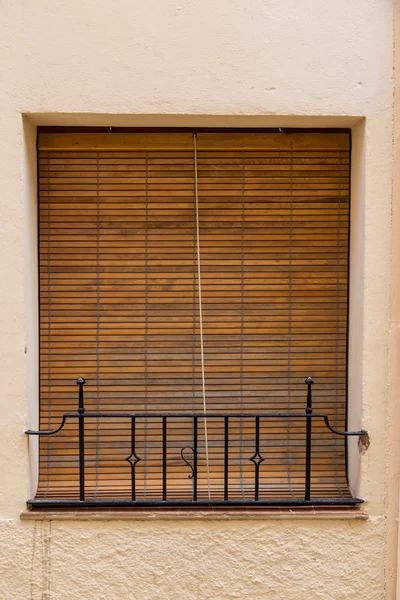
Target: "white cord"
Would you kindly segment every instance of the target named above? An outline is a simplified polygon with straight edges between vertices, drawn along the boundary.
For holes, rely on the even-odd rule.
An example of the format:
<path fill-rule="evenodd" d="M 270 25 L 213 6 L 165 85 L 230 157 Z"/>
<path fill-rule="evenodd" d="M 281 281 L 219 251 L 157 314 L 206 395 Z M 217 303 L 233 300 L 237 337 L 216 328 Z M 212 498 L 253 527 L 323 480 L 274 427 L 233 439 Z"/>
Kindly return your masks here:
<path fill-rule="evenodd" d="M 206 399 L 205 376 L 204 354 L 203 333 L 202 308 L 201 281 L 200 245 L 199 218 L 198 191 L 197 162 L 197 134 L 193 133 L 194 147 L 194 169 L 195 191 L 196 224 L 197 252 L 197 266 L 198 284 L 199 306 L 200 345 L 201 355 L 202 379 L 202 391 L 203 403 L 204 425 L 206 461 L 208 492 L 208 499 L 211 499 L 210 480 L 209 452 L 208 443 L 207 418 L 206 419 L 207 410 Z"/>

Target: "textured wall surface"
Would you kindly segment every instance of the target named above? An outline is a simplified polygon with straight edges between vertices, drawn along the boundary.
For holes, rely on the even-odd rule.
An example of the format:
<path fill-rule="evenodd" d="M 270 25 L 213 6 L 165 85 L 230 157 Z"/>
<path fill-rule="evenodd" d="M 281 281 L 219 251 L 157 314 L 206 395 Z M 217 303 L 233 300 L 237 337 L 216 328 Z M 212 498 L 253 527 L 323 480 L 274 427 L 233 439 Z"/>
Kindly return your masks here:
<path fill-rule="evenodd" d="M 383 598 L 381 557 L 383 553 L 382 522 L 375 520 L 366 524 L 357 522 L 292 523 L 284 522 L 217 522 L 186 523 L 168 521 L 155 523 L 141 522 L 73 523 L 41 522 L 18 525 L 14 523 L 4 524 L 1 529 L 0 545 L 3 573 L 0 579 L 0 597 L 39 600 L 50 598 L 54 600 L 175 600 L 179 599 L 208 600 L 265 600 L 340 600 L 361 598 L 379 600 Z"/>
<path fill-rule="evenodd" d="M 148 0 L 142 3 L 135 0 L 15 0 L 0 3 L 0 328 L 0 395 L 1 401 L 0 458 L 0 600 L 182 599 L 322 599 L 327 600 L 392 598 L 395 531 L 388 521 L 387 497 L 397 498 L 397 467 L 388 473 L 391 458 L 387 424 L 388 411 L 396 396 L 388 389 L 388 376 L 391 240 L 393 97 L 393 0 L 218 0 Z M 30 473 L 28 443 L 23 429 L 35 423 L 37 380 L 35 218 L 36 202 L 34 145 L 36 124 L 74 124 L 84 125 L 253 124 L 260 126 L 352 126 L 355 134 L 353 204 L 352 322 L 357 324 L 351 335 L 350 403 L 358 403 L 357 421 L 369 430 L 372 444 L 360 462 L 359 491 L 368 501 L 370 521 L 239 521 L 51 522 L 21 522 L 19 516 L 35 478 Z"/>

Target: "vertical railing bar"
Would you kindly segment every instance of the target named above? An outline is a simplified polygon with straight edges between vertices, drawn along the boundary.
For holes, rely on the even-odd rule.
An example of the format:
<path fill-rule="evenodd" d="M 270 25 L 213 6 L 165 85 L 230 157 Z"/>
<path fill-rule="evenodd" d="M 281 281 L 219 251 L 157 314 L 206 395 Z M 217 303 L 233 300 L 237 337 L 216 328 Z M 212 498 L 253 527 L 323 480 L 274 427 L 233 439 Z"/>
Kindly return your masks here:
<path fill-rule="evenodd" d="M 84 411 L 85 413 L 84 402 L 83 387 L 85 383 L 85 378 L 79 377 L 76 382 L 79 387 L 78 415 L 79 433 L 79 493 L 80 501 L 85 501 L 85 444 L 84 421 Z"/>
<path fill-rule="evenodd" d="M 162 420 L 162 475 L 163 479 L 162 484 L 162 500 L 166 502 L 167 496 L 167 417 L 163 415 Z"/>
<path fill-rule="evenodd" d="M 311 461 L 312 439 L 312 396 L 311 387 L 314 382 L 311 377 L 307 377 L 305 381 L 308 387 L 307 389 L 306 424 L 306 456 L 305 479 L 305 501 L 309 501 L 311 497 Z"/>
<path fill-rule="evenodd" d="M 224 501 L 228 501 L 229 495 L 229 417 L 225 416 L 224 421 Z"/>
<path fill-rule="evenodd" d="M 193 419 L 193 452 L 194 450 L 193 457 L 193 501 L 197 501 L 197 465 L 198 443 L 198 417 L 195 416 Z"/>
<path fill-rule="evenodd" d="M 255 451 L 253 455 L 250 459 L 253 463 L 255 467 L 254 482 L 254 501 L 259 501 L 259 477 L 260 465 L 265 459 L 260 453 L 260 416 L 256 414 L 255 419 Z"/>
<path fill-rule="evenodd" d="M 255 501 L 258 501 L 259 497 L 259 471 L 260 463 L 256 461 L 255 466 L 255 490 L 254 497 Z M 256 415 L 256 430 L 255 434 L 256 434 L 255 454 L 259 456 L 259 437 L 260 421 L 260 417 Z"/>
<path fill-rule="evenodd" d="M 132 501 L 136 501 L 136 463 L 131 464 L 131 485 Z M 135 441 L 135 417 L 133 416 L 131 420 L 131 455 L 136 456 Z"/>

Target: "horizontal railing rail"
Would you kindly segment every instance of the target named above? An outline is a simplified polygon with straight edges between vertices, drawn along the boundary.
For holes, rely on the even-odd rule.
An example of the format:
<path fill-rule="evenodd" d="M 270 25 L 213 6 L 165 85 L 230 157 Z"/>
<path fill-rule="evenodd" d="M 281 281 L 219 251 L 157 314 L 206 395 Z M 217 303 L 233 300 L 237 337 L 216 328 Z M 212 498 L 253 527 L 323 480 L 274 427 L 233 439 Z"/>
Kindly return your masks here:
<path fill-rule="evenodd" d="M 79 492 L 79 500 L 48 499 L 28 500 L 29 505 L 50 506 L 164 506 L 168 504 L 184 506 L 232 504 L 239 505 L 305 505 L 309 504 L 332 505 L 341 505 L 358 504 L 364 501 L 359 498 L 311 498 L 312 440 L 312 421 L 320 418 L 331 433 L 338 436 L 367 436 L 367 432 L 363 429 L 356 431 L 341 431 L 330 425 L 328 414 L 321 412 L 313 412 L 312 403 L 312 386 L 314 382 L 311 377 L 306 377 L 307 397 L 305 412 L 223 413 L 151 413 L 105 412 L 86 411 L 84 404 L 84 391 L 85 379 L 81 377 L 76 382 L 79 388 L 78 407 L 77 412 L 67 412 L 62 415 L 60 425 L 54 429 L 44 430 L 27 430 L 25 433 L 31 436 L 53 436 L 60 432 L 69 420 L 78 420 Z M 85 491 L 85 421 L 89 419 L 123 419 L 130 419 L 130 455 L 123 459 L 131 466 L 131 500 L 113 500 L 87 499 Z M 272 500 L 260 499 L 260 468 L 265 459 L 260 448 L 260 422 L 265 419 L 306 420 L 305 439 L 305 456 L 304 493 L 303 498 Z M 162 483 L 161 500 L 138 500 L 136 493 L 136 466 L 143 460 L 136 452 L 136 425 L 139 419 L 161 420 L 162 455 L 161 460 Z M 198 454 L 199 421 L 218 419 L 223 421 L 223 500 L 198 500 Z M 230 424 L 232 419 L 254 419 L 254 453 L 247 459 L 254 464 L 254 500 L 229 500 L 229 484 Z M 168 500 L 168 465 L 167 454 L 168 424 L 171 419 L 190 419 L 192 423 L 192 444 L 183 446 L 180 450 L 180 456 L 190 470 L 189 478 L 192 482 L 192 500 Z"/>

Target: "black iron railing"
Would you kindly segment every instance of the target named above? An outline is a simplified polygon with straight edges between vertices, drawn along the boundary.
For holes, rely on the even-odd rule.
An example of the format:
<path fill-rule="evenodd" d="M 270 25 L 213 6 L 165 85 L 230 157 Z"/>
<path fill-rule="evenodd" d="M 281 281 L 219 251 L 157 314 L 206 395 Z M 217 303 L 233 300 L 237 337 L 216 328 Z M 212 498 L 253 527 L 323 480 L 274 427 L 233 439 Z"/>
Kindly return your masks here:
<path fill-rule="evenodd" d="M 261 505 L 265 506 L 288 505 L 352 505 L 362 503 L 361 498 L 312 498 L 312 451 L 313 435 L 312 424 L 314 420 L 321 420 L 330 432 L 338 436 L 367 436 L 366 430 L 352 431 L 340 431 L 330 425 L 328 414 L 312 411 L 312 378 L 307 376 L 307 401 L 304 413 L 292 412 L 247 413 L 233 414 L 209 413 L 181 414 L 171 413 L 153 414 L 114 412 L 90 412 L 85 410 L 84 401 L 84 380 L 81 376 L 77 381 L 79 391 L 78 412 L 66 412 L 61 419 L 61 423 L 57 428 L 49 430 L 27 430 L 26 434 L 34 436 L 53 436 L 60 432 L 69 421 L 78 421 L 78 440 L 79 500 L 39 498 L 27 501 L 29 505 L 43 507 L 68 506 L 72 507 L 87 506 L 156 506 L 177 505 L 181 506 L 208 505 Z M 85 421 L 95 419 L 128 419 L 130 423 L 130 455 L 123 459 L 130 465 L 130 500 L 106 499 L 88 499 L 85 488 Z M 267 499 L 260 497 L 260 467 L 265 460 L 260 443 L 260 424 L 270 419 L 288 420 L 305 420 L 305 431 L 304 492 L 302 497 L 283 499 Z M 223 500 L 199 499 L 198 490 L 199 423 L 206 421 L 211 422 L 216 419 L 224 421 L 221 428 L 223 456 Z M 252 499 L 241 500 L 230 498 L 230 452 L 230 425 L 233 419 L 251 419 L 254 425 L 253 454 L 246 458 L 254 464 L 254 479 Z M 143 420 L 161 423 L 160 437 L 161 441 L 160 472 L 161 476 L 160 499 L 141 499 L 137 497 L 137 479 L 136 468 L 143 458 L 136 453 L 137 427 L 138 420 Z M 191 444 L 183 446 L 180 451 L 181 458 L 190 470 L 189 478 L 192 482 L 191 498 L 177 500 L 169 499 L 168 455 L 167 451 L 169 424 L 172 420 L 190 419 L 192 440 Z"/>

